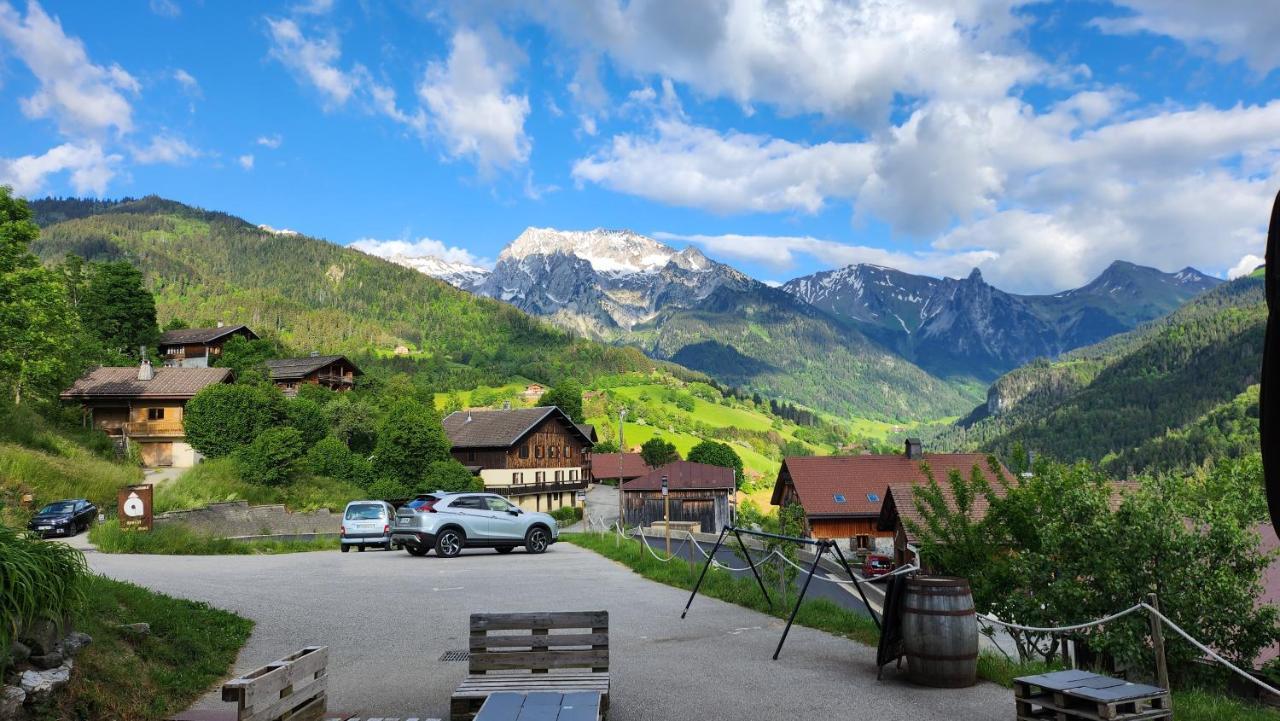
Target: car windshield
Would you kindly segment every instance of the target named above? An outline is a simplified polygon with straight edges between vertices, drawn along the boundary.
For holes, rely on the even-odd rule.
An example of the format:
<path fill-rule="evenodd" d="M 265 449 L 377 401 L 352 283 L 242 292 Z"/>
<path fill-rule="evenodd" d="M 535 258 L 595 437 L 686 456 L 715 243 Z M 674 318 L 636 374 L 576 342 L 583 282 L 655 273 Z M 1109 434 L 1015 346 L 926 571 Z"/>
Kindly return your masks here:
<path fill-rule="evenodd" d="M 438 499 L 434 497 L 424 497 L 422 498 L 415 498 L 404 505 L 410 509 L 416 509 L 425 506 L 433 505 Z"/>
<path fill-rule="evenodd" d="M 74 509 L 74 502 L 68 501 L 62 501 L 49 504 L 42 509 L 39 515 L 53 515 L 71 513 Z"/>
<path fill-rule="evenodd" d="M 382 518 L 384 514 L 383 507 L 377 504 L 361 504 L 349 506 L 346 511 L 345 520 L 376 520 Z"/>
<path fill-rule="evenodd" d="M 887 561 L 880 559 L 869 559 L 869 565 L 876 568 L 881 568 L 887 566 Z"/>

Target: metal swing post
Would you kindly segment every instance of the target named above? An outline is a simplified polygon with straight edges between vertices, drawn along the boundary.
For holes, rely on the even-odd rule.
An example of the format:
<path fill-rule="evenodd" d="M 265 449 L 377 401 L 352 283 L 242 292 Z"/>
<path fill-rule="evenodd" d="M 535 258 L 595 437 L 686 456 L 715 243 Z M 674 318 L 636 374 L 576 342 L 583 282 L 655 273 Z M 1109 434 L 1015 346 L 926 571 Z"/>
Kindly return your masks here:
<path fill-rule="evenodd" d="M 684 619 L 690 607 L 692 602 L 698 591 L 723 541 L 725 534 L 729 529 L 729 526 L 724 526 L 714 546 L 694 587 L 684 610 L 681 615 L 681 619 Z"/>
<path fill-rule="evenodd" d="M 746 560 L 765 597 L 771 611 L 773 607 L 772 601 L 764 584 L 756 568 L 756 565 L 752 562 L 750 554 L 739 532 L 739 528 L 735 527 L 731 527 L 739 543 Z M 757 534 L 760 535 L 768 535 L 766 534 Z"/>
<path fill-rule="evenodd" d="M 811 565 L 804 584 L 793 608 L 783 633 L 773 655 L 773 660 L 777 660 L 779 656 L 781 649 L 787 637 L 814 574 L 815 573 L 822 555 L 825 551 L 825 546 L 830 541 L 820 541 L 815 557 Z"/>
<path fill-rule="evenodd" d="M 840 562 L 848 574 L 854 585 L 869 615 L 875 624 L 879 632 L 881 629 L 881 624 L 870 604 L 862 588 L 858 578 L 854 574 L 852 570 L 837 543 L 832 541 L 831 546 L 834 550 Z"/>

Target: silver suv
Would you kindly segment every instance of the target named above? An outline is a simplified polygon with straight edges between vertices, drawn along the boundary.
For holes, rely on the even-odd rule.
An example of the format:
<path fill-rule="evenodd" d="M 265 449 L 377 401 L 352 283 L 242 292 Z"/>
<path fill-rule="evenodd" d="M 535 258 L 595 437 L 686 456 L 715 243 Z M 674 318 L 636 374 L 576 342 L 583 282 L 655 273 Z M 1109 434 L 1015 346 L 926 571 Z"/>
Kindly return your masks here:
<path fill-rule="evenodd" d="M 412 555 L 422 556 L 434 549 L 439 557 L 455 557 L 466 547 L 494 548 L 500 553 L 508 553 L 518 546 L 524 546 L 529 553 L 540 554 L 559 539 L 557 522 L 549 514 L 524 511 L 499 495 L 486 493 L 451 493 L 437 492 L 418 497 L 397 511 L 391 540 L 394 544 L 402 546 Z"/>

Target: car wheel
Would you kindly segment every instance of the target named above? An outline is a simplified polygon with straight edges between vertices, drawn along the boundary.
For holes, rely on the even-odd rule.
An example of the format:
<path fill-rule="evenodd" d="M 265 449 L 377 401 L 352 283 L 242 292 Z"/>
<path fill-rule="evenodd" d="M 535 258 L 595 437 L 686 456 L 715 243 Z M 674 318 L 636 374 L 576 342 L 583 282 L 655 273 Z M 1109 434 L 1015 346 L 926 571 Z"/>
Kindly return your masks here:
<path fill-rule="evenodd" d="M 496 551 L 501 554 L 506 554 L 512 552 L 514 549 L 514 547 L 508 546 L 500 546 L 496 547 Z"/>
<path fill-rule="evenodd" d="M 529 531 L 526 537 L 526 548 L 529 553 L 534 554 L 540 554 L 546 551 L 549 544 L 549 533 L 544 527 L 535 527 Z"/>
<path fill-rule="evenodd" d="M 350 551 L 350 546 L 346 544 L 341 544 L 340 547 L 342 553 L 346 553 Z"/>
<path fill-rule="evenodd" d="M 364 545 L 360 545 L 359 547 L 358 545 L 358 551 L 360 552 L 364 552 L 366 547 Z"/>
<path fill-rule="evenodd" d="M 454 529 L 446 529 L 440 533 L 437 539 L 435 547 L 438 556 L 446 558 L 455 557 L 460 554 L 464 543 L 464 539 L 461 533 Z"/>
<path fill-rule="evenodd" d="M 418 557 L 426 556 L 430 549 L 422 547 L 410 546 L 405 546 L 405 548 L 410 555 Z"/>
<path fill-rule="evenodd" d="M 395 550 L 396 546 L 392 541 L 388 540 L 384 546 L 384 550 L 391 551 Z"/>

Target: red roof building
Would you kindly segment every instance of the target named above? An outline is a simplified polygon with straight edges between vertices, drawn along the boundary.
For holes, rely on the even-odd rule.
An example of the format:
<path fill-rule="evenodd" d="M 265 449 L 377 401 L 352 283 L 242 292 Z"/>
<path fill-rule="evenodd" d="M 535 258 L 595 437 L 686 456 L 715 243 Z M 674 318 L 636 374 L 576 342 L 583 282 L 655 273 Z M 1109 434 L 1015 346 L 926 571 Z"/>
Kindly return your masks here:
<path fill-rule="evenodd" d="M 629 481 L 647 474 L 652 470 L 644 461 L 642 455 L 638 453 L 593 453 L 591 458 L 592 476 L 595 480 L 612 479 L 617 479 L 623 482 Z"/>
<path fill-rule="evenodd" d="M 944 485 L 952 469 L 968 477 L 976 465 L 993 482 L 985 454 L 945 454 L 923 453 L 919 441 L 908 440 L 906 454 L 876 455 L 790 457 L 784 460 L 777 479 L 771 501 L 773 505 L 799 504 L 805 512 L 807 531 L 812 537 L 834 539 L 857 539 L 857 547 L 870 547 L 872 538 L 891 538 L 893 530 L 880 530 L 878 523 L 886 491 L 891 486 L 911 486 L 928 483 L 927 469 Z"/>
<path fill-rule="evenodd" d="M 692 530 L 707 533 L 717 533 L 730 522 L 730 496 L 736 489 L 734 469 L 681 460 L 665 465 L 622 485 L 624 513 L 624 523 L 629 526 L 650 526 L 665 519 Z M 663 478 L 667 479 L 668 495 L 664 497 L 661 490 Z"/>

